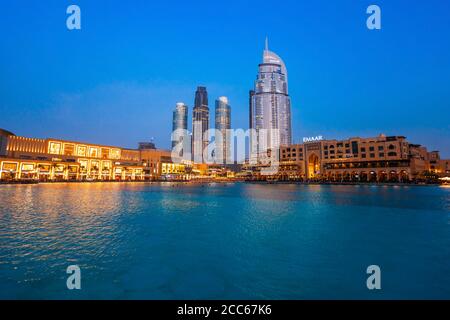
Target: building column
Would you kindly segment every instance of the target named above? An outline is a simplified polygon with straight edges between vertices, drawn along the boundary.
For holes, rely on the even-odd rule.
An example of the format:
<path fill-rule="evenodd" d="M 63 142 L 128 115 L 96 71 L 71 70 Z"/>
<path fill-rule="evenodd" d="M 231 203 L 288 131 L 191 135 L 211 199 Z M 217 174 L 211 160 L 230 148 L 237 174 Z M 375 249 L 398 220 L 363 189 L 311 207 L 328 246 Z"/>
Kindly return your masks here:
<path fill-rule="evenodd" d="M 22 163 L 18 162 L 20 163 L 17 163 L 17 168 L 15 176 L 17 180 L 18 179 L 20 180 L 22 178 L 21 175 L 21 171 Z"/>

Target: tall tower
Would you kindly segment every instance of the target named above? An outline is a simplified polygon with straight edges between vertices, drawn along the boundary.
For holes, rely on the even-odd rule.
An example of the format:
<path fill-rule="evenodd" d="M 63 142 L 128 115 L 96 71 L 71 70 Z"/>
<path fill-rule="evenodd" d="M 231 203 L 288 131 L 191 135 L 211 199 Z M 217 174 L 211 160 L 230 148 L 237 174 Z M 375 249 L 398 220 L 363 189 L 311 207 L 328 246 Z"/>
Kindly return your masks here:
<path fill-rule="evenodd" d="M 208 97 L 206 87 L 198 86 L 195 95 L 195 99 L 193 111 L 193 123 L 192 127 L 193 135 L 193 146 L 192 150 L 193 158 L 194 162 L 202 163 L 204 162 L 203 155 L 203 151 L 207 148 L 209 141 L 208 137 L 206 137 L 204 133 L 209 129 L 209 118 Z"/>
<path fill-rule="evenodd" d="M 220 131 L 220 135 L 216 135 L 216 159 L 218 159 L 217 163 L 226 164 L 230 157 L 230 143 L 227 130 L 231 129 L 231 108 L 228 101 L 228 98 L 224 96 L 218 98 L 215 102 L 215 129 Z"/>
<path fill-rule="evenodd" d="M 250 128 L 256 129 L 257 139 L 256 145 L 258 153 L 264 151 L 259 148 L 262 144 L 263 137 L 259 134 L 261 129 L 269 130 L 268 138 L 263 142 L 267 149 L 277 148 L 283 145 L 290 145 L 292 137 L 291 128 L 291 104 L 288 89 L 287 70 L 285 65 L 281 58 L 273 52 L 269 51 L 267 37 L 263 54 L 263 62 L 259 64 L 257 78 L 254 85 L 254 90 L 250 92 Z"/>
<path fill-rule="evenodd" d="M 173 135 L 172 148 L 173 148 L 180 142 L 182 142 L 184 137 L 181 132 L 176 132 L 176 130 L 180 129 L 187 130 L 187 129 L 188 107 L 182 102 L 178 102 L 174 111 L 173 112 L 173 127 L 172 125 Z"/>
<path fill-rule="evenodd" d="M 253 97 L 255 93 L 255 91 L 254 90 L 250 90 L 249 93 L 249 129 L 252 129 L 253 127 L 253 118 L 252 103 Z"/>

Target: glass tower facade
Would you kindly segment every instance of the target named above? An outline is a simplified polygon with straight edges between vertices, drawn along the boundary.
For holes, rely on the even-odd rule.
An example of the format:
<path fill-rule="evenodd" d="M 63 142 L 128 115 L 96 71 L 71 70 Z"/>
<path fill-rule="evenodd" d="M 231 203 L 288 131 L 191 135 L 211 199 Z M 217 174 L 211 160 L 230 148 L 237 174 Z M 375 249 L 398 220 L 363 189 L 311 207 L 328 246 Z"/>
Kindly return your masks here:
<path fill-rule="evenodd" d="M 259 69 L 253 92 L 250 90 L 250 128 L 255 129 L 257 142 L 253 142 L 256 146 L 258 154 L 263 151 L 260 147 L 263 137 L 259 133 L 261 129 L 268 130 L 268 134 L 265 138 L 264 144 L 268 149 L 277 148 L 284 145 L 290 145 L 292 140 L 291 125 L 291 105 L 290 98 L 288 94 L 288 83 L 286 66 L 280 57 L 273 52 L 269 51 L 266 39 L 266 46 L 263 55 L 263 62 L 259 65 Z"/>
<path fill-rule="evenodd" d="M 230 143 L 227 130 L 231 129 L 231 108 L 228 101 L 228 97 L 219 97 L 215 103 L 215 129 L 221 133 L 216 135 L 216 151 L 215 155 L 218 163 L 226 164 L 228 159 L 230 159 Z"/>
<path fill-rule="evenodd" d="M 188 112 L 188 108 L 184 103 L 180 102 L 176 104 L 176 108 L 173 112 L 173 124 L 172 128 L 174 136 L 174 140 L 172 142 L 172 149 L 176 145 L 183 140 L 183 136 L 181 132 L 174 132 L 178 129 L 182 129 L 187 130 Z"/>
<path fill-rule="evenodd" d="M 193 135 L 193 146 L 192 150 L 194 162 L 199 163 L 204 163 L 203 155 L 203 151 L 207 148 L 209 141 L 208 137 L 206 137 L 204 133 L 209 129 L 209 119 L 208 96 L 206 88 L 199 86 L 195 93 L 195 101 L 193 111 L 193 123 L 192 127 Z"/>

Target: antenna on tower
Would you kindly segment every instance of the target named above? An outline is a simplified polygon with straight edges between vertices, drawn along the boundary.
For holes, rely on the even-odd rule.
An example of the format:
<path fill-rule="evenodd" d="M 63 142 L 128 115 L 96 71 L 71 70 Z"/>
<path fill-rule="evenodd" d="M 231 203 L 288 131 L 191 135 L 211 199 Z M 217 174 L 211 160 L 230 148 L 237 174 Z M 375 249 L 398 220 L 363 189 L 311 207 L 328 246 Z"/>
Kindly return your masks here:
<path fill-rule="evenodd" d="M 269 50 L 268 47 L 268 38 L 266 35 L 265 42 L 265 50 L 268 51 Z"/>

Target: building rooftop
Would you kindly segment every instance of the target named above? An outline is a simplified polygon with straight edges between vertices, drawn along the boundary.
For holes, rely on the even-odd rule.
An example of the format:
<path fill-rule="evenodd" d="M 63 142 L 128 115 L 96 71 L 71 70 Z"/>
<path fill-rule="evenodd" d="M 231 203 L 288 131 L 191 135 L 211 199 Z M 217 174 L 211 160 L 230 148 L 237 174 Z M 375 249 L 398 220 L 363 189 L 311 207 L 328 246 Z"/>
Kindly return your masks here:
<path fill-rule="evenodd" d="M 15 134 L 7 130 L 3 129 L 0 128 L 0 135 L 9 136 L 15 136 Z"/>

